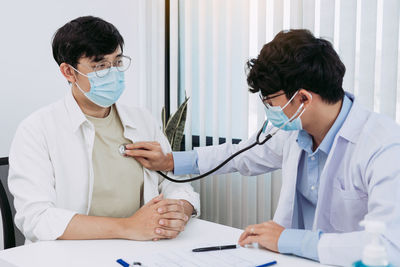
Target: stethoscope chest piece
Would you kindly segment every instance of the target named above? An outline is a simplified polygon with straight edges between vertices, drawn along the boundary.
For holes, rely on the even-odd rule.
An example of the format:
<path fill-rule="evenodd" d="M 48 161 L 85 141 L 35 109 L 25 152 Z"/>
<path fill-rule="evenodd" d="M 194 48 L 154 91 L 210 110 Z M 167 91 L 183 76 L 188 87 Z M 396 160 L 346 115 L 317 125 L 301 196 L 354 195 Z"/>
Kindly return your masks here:
<path fill-rule="evenodd" d="M 121 144 L 118 149 L 120 154 L 120 155 L 125 157 L 126 148 L 125 145 L 127 144 Z"/>

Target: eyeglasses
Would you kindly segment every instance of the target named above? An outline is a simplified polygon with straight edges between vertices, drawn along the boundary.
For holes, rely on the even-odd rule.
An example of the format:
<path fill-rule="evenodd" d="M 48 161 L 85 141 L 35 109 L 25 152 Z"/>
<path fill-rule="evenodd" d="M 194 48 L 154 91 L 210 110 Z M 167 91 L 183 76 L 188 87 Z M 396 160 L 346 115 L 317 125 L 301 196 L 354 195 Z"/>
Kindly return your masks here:
<path fill-rule="evenodd" d="M 272 105 L 270 101 L 272 99 L 285 94 L 285 92 L 282 93 L 277 95 L 271 96 L 263 96 L 260 90 L 259 96 L 264 105 L 269 109 L 269 108 L 273 106 Z"/>
<path fill-rule="evenodd" d="M 119 56 L 119 57 L 112 62 L 112 63 L 108 61 L 103 61 L 95 65 L 95 67 L 91 67 L 95 73 L 97 77 L 101 78 L 106 76 L 110 71 L 111 67 L 115 67 L 118 71 L 122 72 L 126 71 L 129 67 L 131 63 L 131 58 L 128 56 Z"/>

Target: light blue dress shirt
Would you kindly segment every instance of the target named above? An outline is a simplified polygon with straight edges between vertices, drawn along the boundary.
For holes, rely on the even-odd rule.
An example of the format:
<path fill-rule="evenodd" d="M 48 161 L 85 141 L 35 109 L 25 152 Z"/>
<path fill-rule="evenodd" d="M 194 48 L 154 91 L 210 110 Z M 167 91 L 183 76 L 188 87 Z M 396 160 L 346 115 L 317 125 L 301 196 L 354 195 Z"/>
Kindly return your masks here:
<path fill-rule="evenodd" d="M 312 137 L 304 130 L 299 131 L 297 142 L 303 151 L 300 159 L 297 183 L 296 188 L 296 195 L 298 211 L 298 225 L 297 229 L 285 229 L 282 233 L 278 242 L 279 253 L 292 254 L 311 259 L 318 260 L 318 242 L 322 232 L 320 231 L 311 231 L 313 224 L 316 206 L 318 198 L 319 179 L 329 153 L 336 135 L 346 119 L 352 105 L 352 101 L 345 95 L 340 113 L 329 131 L 317 149 L 312 152 Z M 174 170 L 174 175 L 195 174 L 199 174 L 198 161 L 198 156 L 196 151 L 186 151 L 184 152 L 173 152 Z"/>
<path fill-rule="evenodd" d="M 352 101 L 345 95 L 340 112 L 334 123 L 316 150 L 312 151 L 313 142 L 311 136 L 304 130 L 299 131 L 297 142 L 300 147 L 303 151 L 299 162 L 297 183 L 296 188 L 296 194 L 298 222 L 297 229 L 285 229 L 281 235 L 278 244 L 279 253 L 293 254 L 311 259 L 318 260 L 318 242 L 322 231 L 311 231 L 313 225 L 316 207 L 318 198 L 319 180 L 327 158 L 333 144 L 335 137 L 346 119 L 352 105 Z"/>
<path fill-rule="evenodd" d="M 200 173 L 198 166 L 198 156 L 197 151 L 193 150 L 191 151 L 184 151 L 172 152 L 173 156 L 174 164 L 174 175 L 198 174 Z"/>

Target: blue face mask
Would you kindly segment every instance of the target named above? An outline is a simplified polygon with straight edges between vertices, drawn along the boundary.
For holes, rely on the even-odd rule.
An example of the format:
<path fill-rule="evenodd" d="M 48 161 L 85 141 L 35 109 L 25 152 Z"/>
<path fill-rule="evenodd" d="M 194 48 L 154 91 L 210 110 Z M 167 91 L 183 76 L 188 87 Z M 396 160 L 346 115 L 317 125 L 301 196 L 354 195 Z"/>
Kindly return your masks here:
<path fill-rule="evenodd" d="M 303 113 L 306 110 L 301 111 L 304 105 L 303 103 L 301 104 L 293 116 L 289 119 L 283 111 L 287 106 L 293 99 L 297 93 L 297 91 L 293 96 L 283 107 L 277 106 L 271 106 L 267 104 L 264 105 L 266 105 L 265 110 L 267 117 L 268 121 L 270 121 L 275 127 L 280 128 L 287 131 L 301 130 L 302 128 L 302 124 L 300 118 Z M 299 116 L 295 119 L 294 119 L 297 115 Z"/>
<path fill-rule="evenodd" d="M 109 107 L 115 103 L 119 98 L 123 92 L 125 88 L 124 76 L 124 72 L 120 72 L 116 67 L 111 67 L 110 70 L 107 69 L 99 71 L 95 72 L 91 72 L 86 75 L 80 72 L 74 68 L 77 72 L 84 76 L 88 77 L 90 84 L 90 91 L 88 92 L 83 91 L 79 85 L 75 83 L 81 92 L 91 101 L 97 105 L 103 107 Z"/>

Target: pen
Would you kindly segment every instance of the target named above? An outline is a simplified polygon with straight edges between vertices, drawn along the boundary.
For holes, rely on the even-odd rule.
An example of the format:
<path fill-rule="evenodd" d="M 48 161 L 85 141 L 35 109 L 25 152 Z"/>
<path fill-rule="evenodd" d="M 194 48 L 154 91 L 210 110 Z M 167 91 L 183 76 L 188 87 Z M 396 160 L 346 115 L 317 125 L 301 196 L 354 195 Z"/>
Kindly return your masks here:
<path fill-rule="evenodd" d="M 129 264 L 122 259 L 119 259 L 115 261 L 117 262 L 124 267 L 129 267 Z"/>
<path fill-rule="evenodd" d="M 277 263 L 277 261 L 272 261 L 261 265 L 255 266 L 258 267 L 265 267 L 273 265 Z"/>
<path fill-rule="evenodd" d="M 142 266 L 141 262 L 133 262 L 133 264 L 131 265 L 122 259 L 119 259 L 115 261 L 124 267 L 128 267 L 138 265 L 138 266 Z"/>
<path fill-rule="evenodd" d="M 196 252 L 202 252 L 209 251 L 220 250 L 229 249 L 233 249 L 237 248 L 237 245 L 227 245 L 225 246 L 214 246 L 210 247 L 196 248 L 191 251 Z"/>

